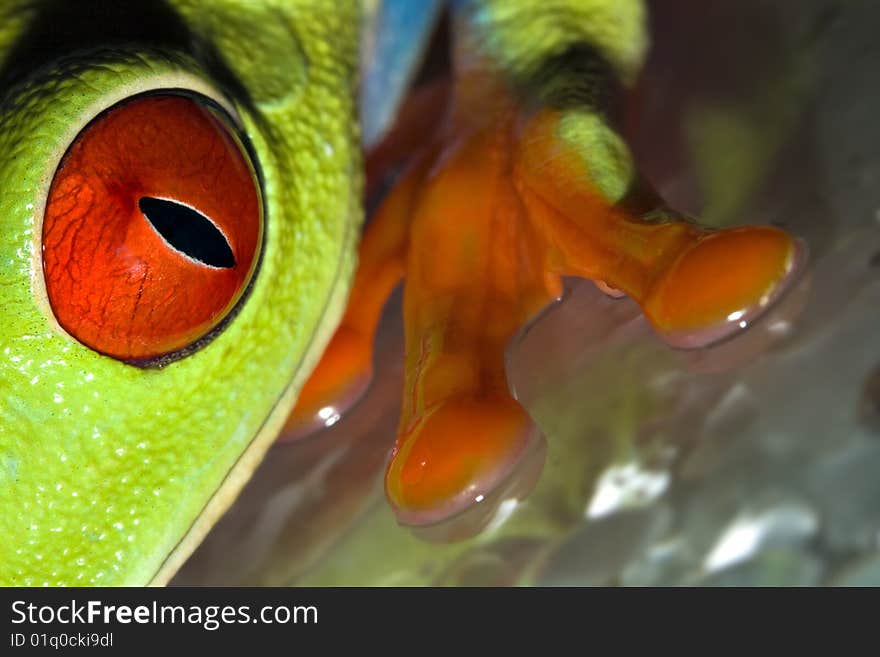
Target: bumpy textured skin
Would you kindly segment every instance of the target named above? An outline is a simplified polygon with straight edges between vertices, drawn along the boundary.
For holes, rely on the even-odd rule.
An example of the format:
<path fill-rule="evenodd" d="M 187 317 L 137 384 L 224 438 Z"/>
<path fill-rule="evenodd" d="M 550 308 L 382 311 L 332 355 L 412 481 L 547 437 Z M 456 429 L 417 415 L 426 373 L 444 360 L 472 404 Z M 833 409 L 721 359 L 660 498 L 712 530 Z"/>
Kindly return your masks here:
<path fill-rule="evenodd" d="M 627 84 L 634 82 L 643 61 L 648 43 L 645 10 L 642 0 L 544 0 L 537 2 L 530 0 L 452 0 L 454 4 L 476 33 L 468 45 L 474 53 L 481 53 L 491 59 L 501 70 L 513 75 L 532 72 L 547 56 L 578 44 L 589 44 L 595 48 L 607 59 L 623 82 Z"/>
<path fill-rule="evenodd" d="M 169 554 L 182 558 L 241 484 L 264 451 L 327 340 L 342 309 L 354 259 L 354 246 L 360 222 L 360 164 L 354 105 L 360 6 L 353 0 L 175 1 L 172 6 L 193 38 L 188 52 L 117 45 L 71 54 L 0 91 L 0 447 L 0 585 L 142 584 L 167 578 Z M 94 353 L 59 330 L 43 297 L 38 244 L 42 206 L 55 167 L 72 138 L 96 112 L 131 93 L 176 82 L 200 81 L 239 115 L 263 177 L 266 229 L 262 264 L 249 295 L 228 327 L 202 349 L 161 369 L 141 369 Z M 41 1 L 0 3 L 0 64 L 40 12 Z M 218 59 L 230 76 L 212 78 Z"/>

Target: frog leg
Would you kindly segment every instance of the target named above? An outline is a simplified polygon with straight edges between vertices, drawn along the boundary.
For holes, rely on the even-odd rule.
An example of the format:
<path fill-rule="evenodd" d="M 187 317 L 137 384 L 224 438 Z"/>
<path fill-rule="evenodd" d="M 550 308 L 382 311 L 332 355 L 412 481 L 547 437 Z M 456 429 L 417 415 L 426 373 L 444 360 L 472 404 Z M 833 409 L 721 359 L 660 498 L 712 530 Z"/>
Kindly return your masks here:
<path fill-rule="evenodd" d="M 372 380 L 373 340 L 385 301 L 403 277 L 412 203 L 429 161 L 424 157 L 412 164 L 383 202 L 365 231 L 359 246 L 359 261 L 346 310 L 336 331 L 317 366 L 304 386 L 281 434 L 282 439 L 295 439 L 311 433 L 319 428 L 332 425 L 346 411 L 360 399 Z"/>
<path fill-rule="evenodd" d="M 602 115 L 590 110 L 522 109 L 518 102 L 489 104 L 482 98 L 483 121 L 452 119 L 443 151 L 413 206 L 404 298 L 405 352 L 405 387 L 397 443 L 386 473 L 386 492 L 401 522 L 420 525 L 438 522 L 484 499 L 507 477 L 536 432 L 525 410 L 510 395 L 504 371 L 504 353 L 510 338 L 545 304 L 559 294 L 562 274 L 591 278 L 610 291 L 620 290 L 635 299 L 659 334 L 672 345 L 691 348 L 708 344 L 744 327 L 766 308 L 790 281 L 799 258 L 799 244 L 779 228 L 755 226 L 712 231 L 669 209 L 640 183 L 626 145 Z"/>
<path fill-rule="evenodd" d="M 349 399 L 369 381 L 372 334 L 385 298 L 404 273 L 405 378 L 397 440 L 386 472 L 385 491 L 400 521 L 422 526 L 441 521 L 485 499 L 510 475 L 538 432 L 527 413 L 510 394 L 504 370 L 505 351 L 512 336 L 561 290 L 561 275 L 573 275 L 592 279 L 632 297 L 661 336 L 674 346 L 695 347 L 720 339 L 750 322 L 787 286 L 800 258 L 797 242 L 776 227 L 744 227 L 712 232 L 670 209 L 642 186 L 627 147 L 599 107 L 559 108 L 550 103 L 533 103 L 479 72 L 456 77 L 451 107 L 419 161 L 386 200 L 365 236 L 350 307 L 321 364 L 300 399 L 303 415 L 320 417 L 328 399 Z"/>
<path fill-rule="evenodd" d="M 505 352 L 511 337 L 547 303 L 561 294 L 561 277 L 549 271 L 544 251 L 512 184 L 510 173 L 510 132 L 502 127 L 482 127 L 469 131 L 452 131 L 415 204 L 406 267 L 404 298 L 405 360 L 402 408 L 397 441 L 386 475 L 386 493 L 400 521 L 415 525 L 436 523 L 482 500 L 506 478 L 538 434 L 526 411 L 510 394 L 505 373 Z"/>
<path fill-rule="evenodd" d="M 707 346 L 746 327 L 786 290 L 804 257 L 802 245 L 784 231 L 771 226 L 743 226 L 720 230 L 707 229 L 669 208 L 651 192 L 646 192 L 633 169 L 626 145 L 600 115 L 591 112 L 544 109 L 525 121 L 514 166 L 517 189 L 562 274 L 589 278 L 627 294 L 637 302 L 658 334 L 672 346 L 688 348 Z"/>

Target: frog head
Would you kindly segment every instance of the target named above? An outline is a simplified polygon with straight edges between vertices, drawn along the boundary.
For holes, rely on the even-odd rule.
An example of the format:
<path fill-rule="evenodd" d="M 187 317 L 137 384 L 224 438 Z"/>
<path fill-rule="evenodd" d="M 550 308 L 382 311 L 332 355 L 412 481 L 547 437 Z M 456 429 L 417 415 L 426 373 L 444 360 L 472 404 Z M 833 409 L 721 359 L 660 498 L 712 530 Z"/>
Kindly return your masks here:
<path fill-rule="evenodd" d="M 135 585 L 165 582 L 229 504 L 271 444 L 344 309 L 360 220 L 361 167 L 354 103 L 360 11 L 359 2 L 202 0 L 64 1 L 4 0 L 0 5 L 0 336 L 0 582 L 7 585 Z"/>

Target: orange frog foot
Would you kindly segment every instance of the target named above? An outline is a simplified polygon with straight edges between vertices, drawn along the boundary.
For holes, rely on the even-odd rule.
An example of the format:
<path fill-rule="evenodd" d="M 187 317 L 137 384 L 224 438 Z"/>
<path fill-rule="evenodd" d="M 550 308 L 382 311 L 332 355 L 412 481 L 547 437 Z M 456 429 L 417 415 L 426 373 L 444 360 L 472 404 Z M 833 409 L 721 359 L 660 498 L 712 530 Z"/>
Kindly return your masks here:
<path fill-rule="evenodd" d="M 590 277 L 610 292 L 622 292 L 636 300 L 659 335 L 676 347 L 698 347 L 717 341 L 746 326 L 784 290 L 801 260 L 799 243 L 777 228 L 758 226 L 709 232 L 648 196 L 634 193 L 636 176 L 629 173 L 622 198 L 613 198 L 604 162 L 590 160 L 593 144 L 588 133 L 572 140 L 565 114 L 548 108 L 527 114 L 514 103 L 496 102 L 491 111 L 466 112 L 466 104 L 454 105 L 376 213 L 360 245 L 360 263 L 346 314 L 321 363 L 306 386 L 287 428 L 294 432 L 325 423 L 359 398 L 371 375 L 372 339 L 385 299 L 404 276 L 405 382 L 397 442 L 386 473 L 386 493 L 401 522 L 415 526 L 440 522 L 482 500 L 503 483 L 537 434 L 528 413 L 510 395 L 504 371 L 504 352 L 511 337 L 561 291 L 562 276 Z"/>

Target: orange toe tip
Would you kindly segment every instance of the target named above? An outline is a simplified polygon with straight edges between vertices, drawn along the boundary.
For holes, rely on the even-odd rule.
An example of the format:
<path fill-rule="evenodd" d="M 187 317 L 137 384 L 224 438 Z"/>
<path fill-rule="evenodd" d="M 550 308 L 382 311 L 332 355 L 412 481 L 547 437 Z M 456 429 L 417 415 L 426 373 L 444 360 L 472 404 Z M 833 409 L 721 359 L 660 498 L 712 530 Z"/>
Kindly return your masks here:
<path fill-rule="evenodd" d="M 401 524 L 417 527 L 441 523 L 486 500 L 515 470 L 531 444 L 540 439 L 540 433 L 523 408 L 513 399 L 499 396 L 481 398 L 465 397 L 448 400 L 416 424 L 409 432 L 401 435 L 386 473 L 386 494 Z"/>
<path fill-rule="evenodd" d="M 803 241 L 795 239 L 780 229 L 768 226 L 749 226 L 710 233 L 700 239 L 677 259 L 652 289 L 643 306 L 646 316 L 665 341 L 672 346 L 686 349 L 703 347 L 727 338 L 749 326 L 781 297 L 799 277 L 807 258 L 807 248 Z"/>
<path fill-rule="evenodd" d="M 338 387 L 334 393 L 322 396 L 323 400 L 305 400 L 309 403 L 297 404 L 289 416 L 279 437 L 279 442 L 294 441 L 308 436 L 323 429 L 330 427 L 340 420 L 347 412 L 359 402 L 369 388 L 372 379 L 370 371 L 366 371 L 356 378 L 346 381 L 344 385 Z"/>
<path fill-rule="evenodd" d="M 354 332 L 340 329 L 331 342 L 319 364 L 303 388 L 295 406 L 287 420 L 279 438 L 282 442 L 296 440 L 333 425 L 361 399 L 369 387 L 372 379 L 371 353 L 367 341 Z"/>

